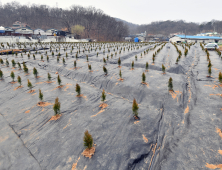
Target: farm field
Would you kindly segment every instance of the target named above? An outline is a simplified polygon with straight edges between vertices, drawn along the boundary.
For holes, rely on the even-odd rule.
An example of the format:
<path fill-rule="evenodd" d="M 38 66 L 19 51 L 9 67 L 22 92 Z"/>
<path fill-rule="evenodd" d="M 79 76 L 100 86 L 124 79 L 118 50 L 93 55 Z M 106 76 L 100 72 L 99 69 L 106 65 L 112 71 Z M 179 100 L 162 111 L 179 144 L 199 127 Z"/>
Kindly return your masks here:
<path fill-rule="evenodd" d="M 40 43 L 33 44 L 25 43 L 19 43 L 13 45 L 1 44 L 0 53 L 1 62 L 0 66 L 3 76 L 0 80 L 0 169 L 20 169 L 27 170 L 31 169 L 86 170 L 126 170 L 130 169 L 139 170 L 165 170 L 218 169 L 222 167 L 222 86 L 217 77 L 222 70 L 222 57 L 215 51 L 209 51 L 208 56 L 199 43 L 186 45 L 166 43 Z M 88 158 L 82 154 L 85 149 L 83 143 L 84 133 L 87 129 L 92 136 L 94 143 L 95 153 Z M 61 114 L 55 116 L 53 106 L 57 97 L 61 105 L 60 109 Z M 138 117 L 133 116 L 132 106 L 134 98 L 138 104 Z M 171 76 L 173 83 L 173 90 L 169 91 L 168 83 Z M 76 83 L 81 87 L 81 95 L 76 94 Z M 104 89 L 107 100 L 101 102 L 101 96 Z M 27 78 L 32 83 L 32 89 L 27 86 Z M 39 88 L 43 95 L 43 100 L 39 100 Z M 17 81 L 17 76 L 21 76 L 21 87 Z M 209 73 L 209 61 L 211 61 L 211 73 Z M 39 74 L 33 75 L 33 67 Z M 62 82 L 58 85 L 58 74 Z M 24 72 L 24 66 L 28 67 L 28 71 Z M 143 72 L 146 80 L 142 82 Z M 52 77 L 48 80 L 48 72 Z M 14 72 L 14 82 L 11 76 Z M 20 70 L 17 62 L 22 66 Z M 107 73 L 103 72 L 105 66 Z M 16 63 L 13 67 L 13 59 Z M 162 65 L 166 69 L 165 74 Z"/>

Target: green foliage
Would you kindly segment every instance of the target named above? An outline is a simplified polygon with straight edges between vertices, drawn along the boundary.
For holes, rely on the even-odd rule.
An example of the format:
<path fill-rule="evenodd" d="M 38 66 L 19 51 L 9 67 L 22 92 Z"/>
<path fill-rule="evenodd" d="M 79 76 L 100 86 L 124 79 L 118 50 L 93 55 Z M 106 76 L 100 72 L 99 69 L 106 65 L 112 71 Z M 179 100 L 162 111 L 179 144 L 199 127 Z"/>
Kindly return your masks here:
<path fill-rule="evenodd" d="M 3 72 L 0 68 L 0 77 L 2 80 L 3 76 Z"/>
<path fill-rule="evenodd" d="M 133 70 L 134 66 L 134 61 L 132 61 L 131 67 Z"/>
<path fill-rule="evenodd" d="M 92 65 L 88 64 L 88 68 L 91 72 L 91 66 Z"/>
<path fill-rule="evenodd" d="M 15 75 L 13 71 L 12 70 L 10 75 L 13 80 L 14 83 L 14 81 Z"/>
<path fill-rule="evenodd" d="M 12 66 L 15 67 L 16 63 L 14 60 L 14 59 L 10 62 L 12 62 Z"/>
<path fill-rule="evenodd" d="M 51 75 L 52 74 L 48 73 L 48 81 L 51 81 Z"/>
<path fill-rule="evenodd" d="M 32 87 L 33 88 L 32 84 L 29 79 L 26 80 L 28 81 L 27 85 L 31 91 Z"/>
<path fill-rule="evenodd" d="M 35 77 L 36 79 L 38 75 L 38 72 L 36 68 L 34 66 L 33 71 L 33 73 Z"/>
<path fill-rule="evenodd" d="M 168 83 L 169 91 L 173 91 L 173 80 L 170 76 Z"/>
<path fill-rule="evenodd" d="M 76 68 L 77 62 L 76 64 L 76 59 L 74 62 L 74 68 Z"/>
<path fill-rule="evenodd" d="M 23 61 L 23 69 L 25 73 L 28 73 L 28 69 L 25 63 Z"/>
<path fill-rule="evenodd" d="M 47 54 L 47 60 L 49 63 L 49 56 Z"/>
<path fill-rule="evenodd" d="M 57 56 L 57 62 L 59 62 L 59 56 Z"/>
<path fill-rule="evenodd" d="M 212 66 L 211 61 L 212 60 L 209 60 L 208 65 L 208 67 L 211 67 Z"/>
<path fill-rule="evenodd" d="M 39 98 L 41 102 L 43 99 L 43 94 L 39 88 Z"/>
<path fill-rule="evenodd" d="M 6 60 L 6 66 L 9 67 L 9 63 L 7 59 Z"/>
<path fill-rule="evenodd" d="M 106 59 L 104 57 L 103 60 L 104 64 L 106 64 Z"/>
<path fill-rule="evenodd" d="M 121 64 L 121 60 L 119 56 L 118 63 L 119 67 Z"/>
<path fill-rule="evenodd" d="M 137 56 L 136 54 L 135 59 L 137 62 Z"/>
<path fill-rule="evenodd" d="M 88 61 L 88 55 L 86 55 L 87 63 Z"/>
<path fill-rule="evenodd" d="M 21 87 L 21 81 L 22 83 L 21 79 L 20 75 L 19 77 L 18 75 L 17 80 Z"/>
<path fill-rule="evenodd" d="M 132 109 L 134 116 L 138 117 L 138 111 L 139 107 L 137 102 L 136 102 L 135 98 L 134 98 L 132 106 Z"/>
<path fill-rule="evenodd" d="M 146 64 L 146 70 L 148 70 L 149 65 L 147 61 Z"/>
<path fill-rule="evenodd" d="M 162 72 L 165 73 L 165 67 L 162 63 Z"/>
<path fill-rule="evenodd" d="M 0 63 L 3 64 L 4 64 L 3 58 L 2 60 L 0 57 Z"/>
<path fill-rule="evenodd" d="M 81 90 L 81 86 L 80 88 L 79 84 L 76 84 L 76 88 L 77 96 L 80 96 Z"/>
<path fill-rule="evenodd" d="M 103 66 L 103 70 L 106 75 L 108 74 L 108 72 L 105 66 Z"/>
<path fill-rule="evenodd" d="M 58 74 L 57 81 L 59 86 L 60 86 L 62 81 L 61 80 L 59 75 Z"/>
<path fill-rule="evenodd" d="M 122 78 L 122 74 L 120 69 L 119 71 L 119 75 L 121 79 Z"/>
<path fill-rule="evenodd" d="M 220 71 L 219 74 L 219 78 L 218 79 L 221 84 L 222 82 L 222 73 Z"/>
<path fill-rule="evenodd" d="M 209 76 L 211 76 L 212 71 L 211 70 L 211 66 L 210 68 L 209 66 L 208 71 Z"/>
<path fill-rule="evenodd" d="M 106 99 L 105 90 L 103 89 L 101 98 L 102 98 L 101 102 L 102 100 L 104 102 Z"/>
<path fill-rule="evenodd" d="M 87 129 L 84 134 L 84 139 L 83 137 L 84 145 L 86 148 L 91 149 L 93 145 L 93 139 L 91 135 L 88 131 Z"/>
<path fill-rule="evenodd" d="M 68 57 L 68 53 L 66 51 L 66 59 Z"/>
<path fill-rule="evenodd" d="M 41 55 L 41 60 L 43 60 L 43 55 Z"/>
<path fill-rule="evenodd" d="M 65 59 L 63 57 L 63 64 L 65 64 Z"/>
<path fill-rule="evenodd" d="M 53 106 L 53 109 L 55 113 L 55 115 L 57 115 L 61 114 L 60 111 L 60 104 L 58 96 L 55 100 L 55 102 Z"/>
<path fill-rule="evenodd" d="M 142 82 L 144 83 L 146 79 L 146 76 L 144 72 L 142 74 Z"/>

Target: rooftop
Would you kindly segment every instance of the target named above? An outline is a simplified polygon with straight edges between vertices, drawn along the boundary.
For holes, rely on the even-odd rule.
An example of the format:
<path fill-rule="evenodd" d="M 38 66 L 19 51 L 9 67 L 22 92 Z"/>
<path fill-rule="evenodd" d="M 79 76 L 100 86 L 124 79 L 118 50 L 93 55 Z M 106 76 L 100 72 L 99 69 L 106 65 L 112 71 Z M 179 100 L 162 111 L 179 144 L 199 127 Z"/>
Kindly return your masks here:
<path fill-rule="evenodd" d="M 220 37 L 206 36 L 200 36 L 186 35 L 175 35 L 181 38 L 194 39 L 213 39 L 222 40 L 222 38 Z"/>

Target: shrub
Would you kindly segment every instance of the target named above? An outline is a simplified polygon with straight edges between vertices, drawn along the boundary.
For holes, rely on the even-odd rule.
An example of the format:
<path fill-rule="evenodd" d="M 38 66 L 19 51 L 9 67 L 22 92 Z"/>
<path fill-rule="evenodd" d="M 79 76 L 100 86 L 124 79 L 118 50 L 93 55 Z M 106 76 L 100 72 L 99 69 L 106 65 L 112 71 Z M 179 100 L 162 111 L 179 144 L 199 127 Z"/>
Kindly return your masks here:
<path fill-rule="evenodd" d="M 136 54 L 135 59 L 137 62 L 137 56 Z"/>
<path fill-rule="evenodd" d="M 218 79 L 221 84 L 222 82 L 222 73 L 220 71 L 219 74 L 219 78 Z"/>
<path fill-rule="evenodd" d="M 30 90 L 32 90 L 33 87 L 32 84 L 29 79 L 26 80 L 28 81 L 27 85 Z"/>
<path fill-rule="evenodd" d="M 48 75 L 48 81 L 51 81 L 51 76 L 49 72 Z"/>
<path fill-rule="evenodd" d="M 10 75 L 13 80 L 14 83 L 14 81 L 15 75 L 13 71 L 12 70 Z"/>
<path fill-rule="evenodd" d="M 47 61 L 49 61 L 49 56 L 47 54 Z"/>
<path fill-rule="evenodd" d="M 77 96 L 80 96 L 81 90 L 80 86 L 78 85 L 80 84 L 76 84 L 76 88 Z"/>
<path fill-rule="evenodd" d="M 103 60 L 104 64 L 106 64 L 106 59 L 104 57 Z"/>
<path fill-rule="evenodd" d="M 209 66 L 208 71 L 209 76 L 211 76 L 212 71 L 211 70 L 211 66 L 210 68 Z"/>
<path fill-rule="evenodd" d="M 155 56 L 152 57 L 153 62 L 153 64 L 155 60 Z"/>
<path fill-rule="evenodd" d="M 38 72 L 36 68 L 34 66 L 33 71 L 33 73 L 35 77 L 36 79 L 38 75 Z"/>
<path fill-rule="evenodd" d="M 146 64 L 146 70 L 148 70 L 149 65 L 147 61 Z"/>
<path fill-rule="evenodd" d="M 6 66 L 9 67 L 9 63 L 7 59 L 6 60 Z"/>
<path fill-rule="evenodd" d="M 146 76 L 144 72 L 142 74 L 142 82 L 144 83 L 146 79 Z"/>
<path fill-rule="evenodd" d="M 212 66 L 211 61 L 212 60 L 209 60 L 208 67 L 211 67 Z"/>
<path fill-rule="evenodd" d="M 106 76 L 108 73 L 108 72 L 105 66 L 103 66 L 103 70 Z"/>
<path fill-rule="evenodd" d="M 4 64 L 3 58 L 2 60 L 0 57 L 0 63 L 3 64 Z"/>
<path fill-rule="evenodd" d="M 121 79 L 122 78 L 122 74 L 120 69 L 119 71 L 119 75 Z"/>
<path fill-rule="evenodd" d="M 66 51 L 66 59 L 68 57 L 68 53 Z"/>
<path fill-rule="evenodd" d="M 21 64 L 19 62 L 17 63 L 19 70 L 21 70 Z"/>
<path fill-rule="evenodd" d="M 104 102 L 106 99 L 105 90 L 103 89 L 101 98 L 102 98 L 101 102 L 102 100 Z"/>
<path fill-rule="evenodd" d="M 88 61 L 88 55 L 86 55 L 87 63 Z"/>
<path fill-rule="evenodd" d="M 39 88 L 39 98 L 41 102 L 43 99 L 43 94 Z"/>
<path fill-rule="evenodd" d="M 43 55 L 41 55 L 41 60 L 43 60 Z"/>
<path fill-rule="evenodd" d="M 165 73 L 165 67 L 162 63 L 162 72 Z"/>
<path fill-rule="evenodd" d="M 88 131 L 87 129 L 84 134 L 84 139 L 83 137 L 84 145 L 86 148 L 91 149 L 93 145 L 93 139 L 91 135 Z"/>
<path fill-rule="evenodd" d="M 59 56 L 57 56 L 57 62 L 59 62 Z"/>
<path fill-rule="evenodd" d="M 121 65 L 121 61 L 119 56 L 118 63 L 119 67 Z"/>
<path fill-rule="evenodd" d="M 14 59 L 10 62 L 12 62 L 12 66 L 15 67 L 16 63 L 15 63 Z"/>
<path fill-rule="evenodd" d="M 23 69 L 25 73 L 28 73 L 28 69 L 25 63 L 23 61 Z"/>
<path fill-rule="evenodd" d="M 55 100 L 55 102 L 53 106 L 53 109 L 55 113 L 55 115 L 59 115 L 60 113 L 60 104 L 58 96 Z"/>
<path fill-rule="evenodd" d="M 169 91 L 173 91 L 173 80 L 170 76 L 168 83 Z"/>
<path fill-rule="evenodd" d="M 61 80 L 59 75 L 58 74 L 57 81 L 59 86 L 60 86 L 62 81 Z"/>
<path fill-rule="evenodd" d="M 131 66 L 133 70 L 134 67 L 134 62 L 133 60 Z"/>
<path fill-rule="evenodd" d="M 22 83 L 21 78 L 19 75 L 17 78 L 18 82 L 20 85 L 21 87 L 21 81 Z"/>
<path fill-rule="evenodd" d="M 2 80 L 3 76 L 3 72 L 0 68 L 0 77 Z"/>
<path fill-rule="evenodd" d="M 134 98 L 132 106 L 132 109 L 134 116 L 138 117 L 138 108 L 139 110 L 138 104 L 135 99 L 136 98 Z"/>
<path fill-rule="evenodd" d="M 65 64 L 65 59 L 63 57 L 63 64 Z"/>
<path fill-rule="evenodd" d="M 91 65 L 88 64 L 88 68 L 91 72 Z"/>
<path fill-rule="evenodd" d="M 74 68 L 76 68 L 77 62 L 76 64 L 76 59 L 74 62 Z"/>

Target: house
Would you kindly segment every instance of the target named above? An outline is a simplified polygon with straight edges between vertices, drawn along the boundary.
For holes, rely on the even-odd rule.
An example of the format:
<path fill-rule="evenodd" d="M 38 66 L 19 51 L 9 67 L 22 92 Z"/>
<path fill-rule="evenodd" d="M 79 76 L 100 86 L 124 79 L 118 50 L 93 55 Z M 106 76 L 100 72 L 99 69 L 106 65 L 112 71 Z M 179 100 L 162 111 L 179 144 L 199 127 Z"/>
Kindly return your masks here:
<path fill-rule="evenodd" d="M 28 28 L 22 27 L 24 28 L 19 28 L 15 30 L 15 33 L 22 34 L 33 34 L 33 30 Z"/>
<path fill-rule="evenodd" d="M 5 33 L 5 28 L 2 26 L 0 26 L 0 33 Z"/>
<path fill-rule="evenodd" d="M 58 30 L 53 28 L 51 29 L 49 29 L 45 31 L 45 34 L 48 35 L 54 35 L 56 31 L 57 33 Z"/>
<path fill-rule="evenodd" d="M 175 35 L 174 37 L 170 38 L 170 40 L 169 41 L 174 43 L 175 41 L 176 43 L 183 42 L 197 42 L 208 43 L 212 42 L 217 43 L 222 42 L 222 38 L 221 37 L 205 36 L 200 36 L 184 35 Z"/>
<path fill-rule="evenodd" d="M 45 35 L 45 31 L 41 29 L 35 29 L 34 32 L 35 35 Z"/>
<path fill-rule="evenodd" d="M 24 28 L 28 28 L 31 29 L 30 26 L 25 23 L 21 23 L 20 21 L 15 21 L 17 22 L 14 22 L 11 28 L 14 29 Z"/>

